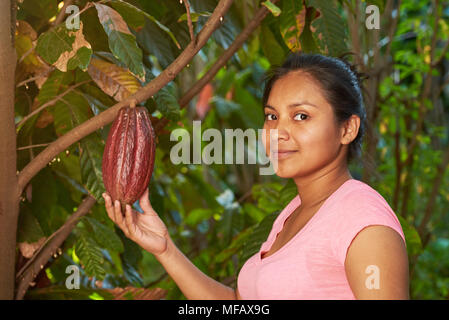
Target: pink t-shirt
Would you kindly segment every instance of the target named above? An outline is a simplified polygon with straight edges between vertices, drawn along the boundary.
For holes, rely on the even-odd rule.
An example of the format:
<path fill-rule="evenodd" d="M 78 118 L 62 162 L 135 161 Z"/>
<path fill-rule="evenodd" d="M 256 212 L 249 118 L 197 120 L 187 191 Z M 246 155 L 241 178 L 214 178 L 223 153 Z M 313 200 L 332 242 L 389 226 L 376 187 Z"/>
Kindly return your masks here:
<path fill-rule="evenodd" d="M 277 235 L 282 229 L 284 222 L 293 211 L 302 203 L 299 194 L 287 205 L 274 221 L 272 229 L 267 239 L 262 245 L 258 253 L 248 259 L 241 269 L 238 276 L 238 290 L 242 299 L 291 300 L 329 300 L 355 299 L 346 277 L 344 264 L 348 248 L 355 237 L 361 230 L 370 225 L 382 225 L 390 227 L 399 233 L 405 243 L 405 238 L 400 223 L 395 214 L 383 197 L 366 183 L 353 179 L 346 181 L 332 194 L 325 201 L 319 209 L 299 232 L 287 243 L 272 255 L 262 259 L 260 253 L 269 251 Z"/>

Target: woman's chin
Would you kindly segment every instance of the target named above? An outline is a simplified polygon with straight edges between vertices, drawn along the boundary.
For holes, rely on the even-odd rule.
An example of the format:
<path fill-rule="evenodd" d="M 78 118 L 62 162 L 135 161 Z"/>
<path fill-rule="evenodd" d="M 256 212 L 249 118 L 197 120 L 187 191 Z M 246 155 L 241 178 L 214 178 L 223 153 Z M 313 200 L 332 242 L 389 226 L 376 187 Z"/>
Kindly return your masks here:
<path fill-rule="evenodd" d="M 282 165 L 278 165 L 277 170 L 276 168 L 275 173 L 278 177 L 283 178 L 291 178 L 297 175 L 296 172 L 293 171 L 288 168 L 282 167 Z"/>

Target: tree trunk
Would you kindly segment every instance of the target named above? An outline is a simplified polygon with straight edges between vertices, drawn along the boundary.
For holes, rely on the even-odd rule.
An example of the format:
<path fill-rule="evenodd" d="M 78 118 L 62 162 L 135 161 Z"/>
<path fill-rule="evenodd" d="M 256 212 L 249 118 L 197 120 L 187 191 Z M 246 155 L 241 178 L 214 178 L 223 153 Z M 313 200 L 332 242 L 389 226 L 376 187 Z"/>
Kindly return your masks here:
<path fill-rule="evenodd" d="M 14 46 L 15 14 L 16 9 L 14 0 L 0 2 L 0 117 L 0 233 L 0 299 L 13 299 L 14 293 L 15 256 L 17 222 L 19 208 L 17 176 L 16 171 L 16 137 L 14 121 L 14 80 L 16 60 L 16 54 Z"/>

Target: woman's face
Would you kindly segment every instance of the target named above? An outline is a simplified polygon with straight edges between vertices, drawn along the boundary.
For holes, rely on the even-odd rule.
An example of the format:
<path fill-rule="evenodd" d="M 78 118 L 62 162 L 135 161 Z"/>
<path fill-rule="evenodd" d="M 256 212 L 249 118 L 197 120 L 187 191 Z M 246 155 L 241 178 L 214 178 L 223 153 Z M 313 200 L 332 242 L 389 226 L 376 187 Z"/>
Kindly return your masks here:
<path fill-rule="evenodd" d="M 264 109 L 265 117 L 264 127 L 266 133 L 264 141 L 265 149 L 268 157 L 270 153 L 270 129 L 277 129 L 278 131 L 274 138 L 278 143 L 278 152 L 274 152 L 270 158 L 277 162 L 276 174 L 283 178 L 292 178 L 309 175 L 317 172 L 339 159 L 345 158 L 343 154 L 348 145 L 341 145 L 342 129 L 338 125 L 332 107 L 326 100 L 318 84 L 309 74 L 299 71 L 293 71 L 279 79 L 273 84 L 267 103 Z M 273 144 L 273 152 L 277 148 Z"/>

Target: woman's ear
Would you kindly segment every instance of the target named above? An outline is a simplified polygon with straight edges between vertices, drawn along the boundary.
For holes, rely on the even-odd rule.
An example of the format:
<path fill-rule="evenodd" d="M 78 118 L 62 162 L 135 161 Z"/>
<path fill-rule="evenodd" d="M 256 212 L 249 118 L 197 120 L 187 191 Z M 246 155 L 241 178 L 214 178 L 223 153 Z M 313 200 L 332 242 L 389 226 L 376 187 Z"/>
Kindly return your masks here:
<path fill-rule="evenodd" d="M 349 145 L 357 136 L 360 125 L 360 119 L 358 115 L 352 114 L 350 118 L 345 121 L 341 129 L 341 143 L 343 144 L 347 144 Z"/>

